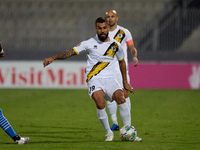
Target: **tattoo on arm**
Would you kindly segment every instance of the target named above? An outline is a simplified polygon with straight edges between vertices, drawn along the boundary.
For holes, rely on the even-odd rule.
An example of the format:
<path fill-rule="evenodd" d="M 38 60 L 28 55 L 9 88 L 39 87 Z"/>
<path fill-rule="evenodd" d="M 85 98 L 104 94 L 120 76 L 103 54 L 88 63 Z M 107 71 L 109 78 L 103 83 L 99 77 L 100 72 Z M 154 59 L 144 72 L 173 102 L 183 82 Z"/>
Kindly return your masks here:
<path fill-rule="evenodd" d="M 54 60 L 57 59 L 66 59 L 77 54 L 76 53 L 72 48 L 71 50 L 67 50 L 60 53 L 52 57 Z"/>

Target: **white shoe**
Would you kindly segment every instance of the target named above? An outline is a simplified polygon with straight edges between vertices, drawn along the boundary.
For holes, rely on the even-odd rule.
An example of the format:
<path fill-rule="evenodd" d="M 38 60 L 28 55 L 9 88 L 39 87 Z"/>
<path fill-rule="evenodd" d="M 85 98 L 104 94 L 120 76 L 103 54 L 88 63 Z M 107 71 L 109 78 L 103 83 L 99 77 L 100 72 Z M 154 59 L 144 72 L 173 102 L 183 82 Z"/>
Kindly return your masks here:
<path fill-rule="evenodd" d="M 112 134 L 108 134 L 106 135 L 107 137 L 105 141 L 113 141 L 114 139 L 114 135 Z"/>
<path fill-rule="evenodd" d="M 31 139 L 28 137 L 21 137 L 21 139 L 20 140 L 16 140 L 15 143 L 20 144 L 25 144 Z"/>
<path fill-rule="evenodd" d="M 142 140 L 142 138 L 138 137 L 136 137 L 134 141 L 136 141 L 141 142 Z"/>

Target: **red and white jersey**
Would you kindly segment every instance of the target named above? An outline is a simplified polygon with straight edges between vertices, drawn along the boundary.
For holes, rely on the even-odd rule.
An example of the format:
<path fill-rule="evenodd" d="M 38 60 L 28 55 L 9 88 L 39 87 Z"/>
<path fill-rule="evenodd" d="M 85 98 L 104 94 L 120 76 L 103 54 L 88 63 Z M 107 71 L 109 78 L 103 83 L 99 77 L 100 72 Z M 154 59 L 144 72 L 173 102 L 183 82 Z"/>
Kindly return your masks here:
<path fill-rule="evenodd" d="M 119 43 L 115 40 L 110 38 L 110 41 L 108 42 L 101 42 L 96 35 L 95 37 L 94 37 L 82 42 L 73 48 L 77 54 L 78 54 L 83 51 L 86 51 L 87 55 L 87 65 L 86 69 L 87 79 L 86 81 L 88 82 L 91 78 L 104 78 L 115 77 L 115 65 L 119 63 L 118 60 L 123 60 L 124 58 L 124 53 L 121 44 Z"/>
<path fill-rule="evenodd" d="M 126 68 L 128 72 L 128 61 L 127 50 L 127 46 L 133 44 L 133 41 L 132 36 L 129 30 L 121 26 L 117 25 L 117 28 L 113 31 L 109 31 L 109 37 L 114 39 L 121 44 L 122 47 L 124 52 L 125 56 L 124 58 L 126 63 Z M 120 67 L 117 68 L 119 72 L 119 70 L 118 68 Z"/>

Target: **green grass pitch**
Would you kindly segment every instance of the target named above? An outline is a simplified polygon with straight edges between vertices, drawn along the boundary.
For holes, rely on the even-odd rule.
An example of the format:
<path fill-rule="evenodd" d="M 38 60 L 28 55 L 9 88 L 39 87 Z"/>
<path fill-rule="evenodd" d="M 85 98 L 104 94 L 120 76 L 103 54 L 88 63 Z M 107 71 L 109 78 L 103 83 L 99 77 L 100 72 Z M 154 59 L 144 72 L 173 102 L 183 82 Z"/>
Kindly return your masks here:
<path fill-rule="evenodd" d="M 29 143 L 25 145 L 16 145 L 5 132 L 0 128 L 0 149 L 5 150 L 56 150 L 60 149 L 81 150 L 127 150 L 131 149 L 142 150 L 195 150 L 200 149 L 200 90 L 142 90 L 136 89 L 134 94 L 130 94 L 132 108 L 131 113 L 132 121 L 132 125 L 137 129 L 139 137 L 143 138 L 143 142 L 129 142 L 121 141 L 119 137 L 119 131 L 114 131 L 115 139 L 113 142 L 105 142 L 105 132 L 98 119 L 95 103 L 89 98 L 87 90 L 77 90 L 68 89 L 64 90 L 48 89 L 0 89 L 0 107 L 2 110 L 4 115 L 9 121 L 18 135 L 31 137 Z M 118 120 L 121 128 L 123 124 L 118 110 Z"/>

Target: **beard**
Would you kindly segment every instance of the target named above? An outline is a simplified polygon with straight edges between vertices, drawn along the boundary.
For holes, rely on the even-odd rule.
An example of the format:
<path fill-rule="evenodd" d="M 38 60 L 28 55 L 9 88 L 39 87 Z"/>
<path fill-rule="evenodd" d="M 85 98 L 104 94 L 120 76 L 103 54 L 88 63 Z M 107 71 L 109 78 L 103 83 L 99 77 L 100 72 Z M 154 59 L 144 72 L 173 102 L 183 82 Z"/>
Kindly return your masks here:
<path fill-rule="evenodd" d="M 102 41 L 105 41 L 107 39 L 108 35 L 108 33 L 106 34 L 102 33 L 104 34 L 97 34 L 99 39 Z M 102 35 L 107 35 L 104 37 L 100 36 Z"/>

